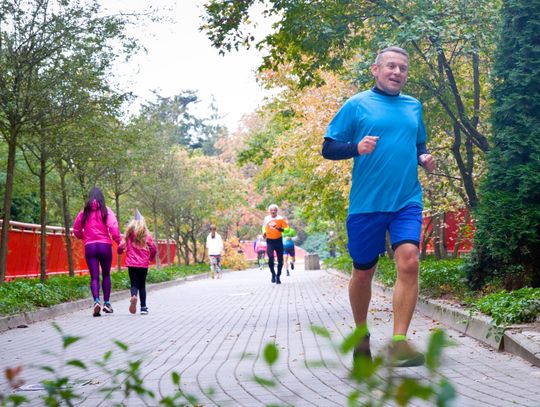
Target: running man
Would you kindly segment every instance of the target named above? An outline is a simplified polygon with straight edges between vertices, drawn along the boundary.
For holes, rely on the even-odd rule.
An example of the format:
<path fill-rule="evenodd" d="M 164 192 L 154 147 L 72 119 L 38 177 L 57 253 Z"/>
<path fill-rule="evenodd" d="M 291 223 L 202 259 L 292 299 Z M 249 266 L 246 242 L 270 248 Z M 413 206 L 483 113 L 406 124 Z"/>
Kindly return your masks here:
<path fill-rule="evenodd" d="M 325 158 L 333 160 L 354 159 L 347 223 L 348 249 L 353 261 L 353 268 L 349 288 L 349 297 L 356 326 L 366 326 L 371 294 L 371 285 L 379 255 L 385 251 L 385 236 L 388 229 L 395 256 L 397 268 L 397 278 L 393 296 L 394 329 L 388 352 L 391 363 L 396 366 L 416 366 L 424 364 L 424 355 L 413 348 L 406 337 L 416 304 L 418 295 L 419 246 L 423 206 L 422 191 L 418 178 L 418 164 L 428 171 L 435 169 L 435 158 L 426 151 L 426 133 L 422 117 L 422 107 L 419 101 L 412 97 L 400 93 L 407 80 L 409 65 L 408 53 L 400 47 L 390 47 L 380 51 L 371 67 L 371 72 L 375 80 L 375 86 L 348 99 L 329 124 L 325 134 L 322 153 Z M 369 333 L 356 347 L 353 354 L 355 359 L 361 356 L 371 360 Z"/>
<path fill-rule="evenodd" d="M 267 244 L 268 265 L 272 276 L 271 279 L 271 283 L 281 284 L 280 278 L 283 266 L 283 250 L 284 252 L 282 237 L 282 233 L 288 226 L 287 221 L 280 215 L 278 215 L 278 206 L 275 204 L 271 204 L 268 208 L 269 215 L 264 218 L 262 230 L 263 230 L 263 237 L 266 238 Z M 274 253 L 276 253 L 277 259 L 277 274 L 275 270 Z"/>

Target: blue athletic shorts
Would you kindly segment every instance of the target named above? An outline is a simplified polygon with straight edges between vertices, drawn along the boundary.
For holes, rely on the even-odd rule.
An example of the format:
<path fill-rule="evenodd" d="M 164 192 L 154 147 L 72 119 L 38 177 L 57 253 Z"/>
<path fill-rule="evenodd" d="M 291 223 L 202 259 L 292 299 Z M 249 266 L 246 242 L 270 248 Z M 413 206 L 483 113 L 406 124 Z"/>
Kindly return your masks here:
<path fill-rule="evenodd" d="M 293 246 L 291 247 L 284 247 L 284 254 L 287 255 L 294 257 L 295 257 L 295 247 Z"/>
<path fill-rule="evenodd" d="M 382 212 L 355 214 L 349 215 L 347 219 L 348 247 L 349 254 L 353 260 L 354 268 L 362 270 L 367 270 L 373 267 L 377 263 L 379 255 L 386 251 L 386 231 L 389 231 L 391 244 L 394 250 L 400 245 L 404 243 L 411 243 L 419 246 L 422 222 L 422 208 L 415 205 L 409 205 L 396 212 Z"/>

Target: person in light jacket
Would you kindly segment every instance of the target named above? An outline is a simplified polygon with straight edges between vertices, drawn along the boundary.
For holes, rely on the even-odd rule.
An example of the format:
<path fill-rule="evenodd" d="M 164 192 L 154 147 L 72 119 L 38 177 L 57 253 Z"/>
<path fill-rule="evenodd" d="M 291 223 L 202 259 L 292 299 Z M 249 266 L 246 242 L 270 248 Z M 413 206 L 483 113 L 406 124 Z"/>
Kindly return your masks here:
<path fill-rule="evenodd" d="M 118 253 L 122 254 L 125 250 L 126 254 L 125 265 L 127 266 L 131 285 L 131 296 L 129 310 L 130 313 L 135 314 L 137 306 L 137 294 L 140 298 L 140 314 L 144 315 L 148 314 L 148 308 L 146 302 L 146 281 L 149 264 L 155 259 L 157 252 L 157 248 L 152 236 L 147 227 L 143 216 L 136 209 L 134 218 L 127 225 L 124 237 L 118 248 Z"/>
<path fill-rule="evenodd" d="M 94 302 L 92 309 L 94 318 L 100 316 L 102 309 L 106 313 L 113 313 L 113 309 L 110 303 L 111 283 L 110 275 L 112 260 L 112 242 L 120 243 L 121 237 L 116 216 L 112 210 L 106 206 L 103 192 L 97 187 L 93 187 L 90 191 L 84 207 L 76 217 L 73 228 L 74 235 L 79 239 L 84 240 L 85 258 L 89 271 L 91 280 L 90 286 Z M 100 267 L 101 265 L 102 280 L 101 284 L 103 291 L 104 304 L 102 308 L 100 300 Z"/>
<path fill-rule="evenodd" d="M 217 278 L 221 278 L 221 257 L 224 247 L 223 241 L 220 235 L 216 231 L 216 227 L 213 223 L 210 227 L 211 231 L 207 237 L 206 245 L 208 252 L 210 262 L 211 270 L 211 278 L 214 278 L 214 272 Z"/>

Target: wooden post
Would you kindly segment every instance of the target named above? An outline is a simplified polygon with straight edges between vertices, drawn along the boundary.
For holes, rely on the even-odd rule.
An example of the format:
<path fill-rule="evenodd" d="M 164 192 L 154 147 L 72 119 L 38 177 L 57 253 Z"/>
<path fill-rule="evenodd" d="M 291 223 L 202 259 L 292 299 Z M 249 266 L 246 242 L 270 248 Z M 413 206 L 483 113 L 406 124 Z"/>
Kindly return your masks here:
<path fill-rule="evenodd" d="M 306 255 L 304 260 L 305 262 L 305 270 L 319 270 L 320 268 L 319 256 L 316 254 L 309 254 L 307 255 Z"/>

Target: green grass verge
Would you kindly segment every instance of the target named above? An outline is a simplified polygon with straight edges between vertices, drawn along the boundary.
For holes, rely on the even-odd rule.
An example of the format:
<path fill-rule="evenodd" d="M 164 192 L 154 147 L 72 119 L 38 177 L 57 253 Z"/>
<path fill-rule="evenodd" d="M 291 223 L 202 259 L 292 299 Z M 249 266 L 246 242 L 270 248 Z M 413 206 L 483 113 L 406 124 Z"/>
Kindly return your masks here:
<path fill-rule="evenodd" d="M 484 296 L 476 301 L 476 305 L 479 310 L 484 313 L 491 316 L 497 325 L 505 325 L 532 322 L 540 317 L 540 288 L 531 288 L 528 287 L 510 292 L 502 291 Z"/>
<path fill-rule="evenodd" d="M 467 286 L 466 281 L 465 274 L 462 268 L 462 260 L 458 259 L 438 260 L 429 256 L 427 259 L 420 262 L 420 292 L 424 295 L 431 297 L 439 298 L 445 295 L 450 294 L 455 296 L 461 299 L 465 298 L 471 294 Z M 396 280 L 396 269 L 394 261 L 386 257 L 380 257 L 378 264 L 375 279 L 387 287 L 393 287 Z M 347 256 L 325 260 L 325 264 L 329 267 L 335 268 L 343 272 L 350 274 L 352 267 L 352 260 Z"/>
<path fill-rule="evenodd" d="M 51 276 L 43 283 L 38 279 L 18 279 L 0 284 L 0 316 L 7 316 L 30 311 L 34 311 L 43 307 L 48 307 L 62 303 L 90 297 L 91 293 L 89 288 L 90 280 L 89 275 L 72 277 L 61 275 L 63 276 Z M 159 270 L 150 269 L 146 283 L 150 284 L 173 280 L 190 275 L 200 274 L 208 271 L 209 267 L 206 263 L 187 266 L 173 266 L 165 267 Z M 117 291 L 131 288 L 127 270 L 113 271 L 111 275 L 112 291 Z"/>

